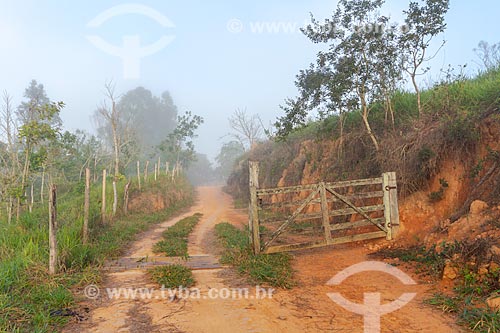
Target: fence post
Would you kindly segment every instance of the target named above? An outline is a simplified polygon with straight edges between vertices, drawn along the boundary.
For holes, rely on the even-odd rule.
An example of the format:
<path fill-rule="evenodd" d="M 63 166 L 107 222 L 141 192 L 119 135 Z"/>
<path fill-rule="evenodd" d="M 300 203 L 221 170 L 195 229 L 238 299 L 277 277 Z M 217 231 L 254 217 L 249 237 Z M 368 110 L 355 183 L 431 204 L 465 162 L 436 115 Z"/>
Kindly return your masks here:
<path fill-rule="evenodd" d="M 101 215 L 101 222 L 104 223 L 106 222 L 106 169 L 103 169 L 102 184 L 102 196 Z"/>
<path fill-rule="evenodd" d="M 51 184 L 50 188 L 49 197 L 49 274 L 55 274 L 57 270 L 57 216 L 57 194 L 56 185 Z"/>
<path fill-rule="evenodd" d="M 390 195 L 389 178 L 389 174 L 387 173 L 383 173 L 382 176 L 382 186 L 383 196 L 384 212 L 384 216 L 385 220 L 384 223 L 384 227 L 386 231 L 386 239 L 391 241 L 392 237 L 391 216 L 390 203 Z"/>
<path fill-rule="evenodd" d="M 259 174 L 259 166 L 258 162 L 253 161 L 249 161 L 249 184 L 250 194 L 249 217 L 249 228 L 251 233 L 251 237 L 254 254 L 260 253 L 260 236 L 259 223 L 257 195 L 257 190 L 259 186 L 258 176 Z"/>
<path fill-rule="evenodd" d="M 124 191 L 124 204 L 123 209 L 124 215 L 127 215 L 128 213 L 128 209 L 129 195 L 130 179 L 125 186 Z"/>
<path fill-rule="evenodd" d="M 139 190 L 141 190 L 141 181 L 140 166 L 140 162 L 138 159 L 137 164 L 137 170 L 138 186 Z"/>
<path fill-rule="evenodd" d="M 84 245 L 88 242 L 88 227 L 89 219 L 90 197 L 90 169 L 86 167 L 85 172 L 85 182 L 84 203 L 84 217 L 83 224 L 82 241 Z"/>
<path fill-rule="evenodd" d="M 331 241 L 332 237 L 331 236 L 331 231 L 329 217 L 329 212 L 327 200 L 326 195 L 326 191 L 325 184 L 326 183 L 322 182 L 319 184 L 320 188 L 321 204 L 322 218 L 323 228 L 324 226 L 325 238 L 327 242 L 327 243 Z"/>
<path fill-rule="evenodd" d="M 154 169 L 154 180 L 157 181 L 158 167 L 156 163 L 155 162 Z"/>
<path fill-rule="evenodd" d="M 388 175 L 389 194 L 390 212 L 390 219 L 392 231 L 392 238 L 396 237 L 399 231 L 400 224 L 399 217 L 398 201 L 397 184 L 396 172 L 389 172 Z"/>
<path fill-rule="evenodd" d="M 148 159 L 145 164 L 144 175 L 144 180 L 146 184 L 148 176 L 148 171 L 149 161 Z"/>

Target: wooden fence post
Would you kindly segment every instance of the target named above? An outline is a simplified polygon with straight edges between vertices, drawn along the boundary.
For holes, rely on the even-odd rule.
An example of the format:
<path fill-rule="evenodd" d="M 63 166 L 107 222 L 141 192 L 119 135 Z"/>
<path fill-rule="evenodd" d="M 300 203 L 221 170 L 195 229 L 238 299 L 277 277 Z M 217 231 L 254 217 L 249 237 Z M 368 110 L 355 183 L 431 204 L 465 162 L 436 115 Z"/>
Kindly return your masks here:
<path fill-rule="evenodd" d="M 325 184 L 326 183 L 322 182 L 318 185 L 320 186 L 321 206 L 322 216 L 322 220 L 325 236 L 327 243 L 332 240 L 331 233 L 331 229 L 330 224 L 328 204 L 326 196 L 326 191 Z"/>
<path fill-rule="evenodd" d="M 138 186 L 139 190 L 141 190 L 141 181 L 140 166 L 140 161 L 137 161 L 137 170 Z"/>
<path fill-rule="evenodd" d="M 390 195 L 389 178 L 389 174 L 387 173 L 383 173 L 382 176 L 382 186 L 383 196 L 384 212 L 384 216 L 385 220 L 384 223 L 384 227 L 386 231 L 386 239 L 391 241 L 392 237 L 391 215 L 390 204 Z"/>
<path fill-rule="evenodd" d="M 249 220 L 249 227 L 251 234 L 251 238 L 252 242 L 253 250 L 255 254 L 259 254 L 261 249 L 260 248 L 260 236 L 259 223 L 257 195 L 257 190 L 259 186 L 259 182 L 258 178 L 259 172 L 259 166 L 258 162 L 253 161 L 249 161 L 249 187 L 250 191 Z"/>
<path fill-rule="evenodd" d="M 124 192 L 124 202 L 123 211 L 126 216 L 128 213 L 128 209 L 129 193 L 130 181 L 125 185 Z"/>
<path fill-rule="evenodd" d="M 396 172 L 389 172 L 388 175 L 389 194 L 390 210 L 391 223 L 392 233 L 392 238 L 396 237 L 399 231 L 400 224 L 399 217 L 398 200 L 397 183 Z"/>
<path fill-rule="evenodd" d="M 147 160 L 145 164 L 144 175 L 144 181 L 147 182 L 148 172 L 149 160 Z"/>
<path fill-rule="evenodd" d="M 89 220 L 90 198 L 90 177 L 91 177 L 89 168 L 86 168 L 85 173 L 85 182 L 84 203 L 84 214 L 83 227 L 82 238 L 83 244 L 87 244 L 88 240 L 88 226 Z"/>
<path fill-rule="evenodd" d="M 106 169 L 103 169 L 102 184 L 102 196 L 101 215 L 101 222 L 104 223 L 106 222 Z"/>
<path fill-rule="evenodd" d="M 166 175 L 168 175 L 169 171 L 169 162 L 167 162 L 169 161 L 165 162 L 165 167 Z"/>
<path fill-rule="evenodd" d="M 29 212 L 31 213 L 33 208 L 34 202 L 34 187 L 32 182 L 30 190 L 30 203 L 28 209 L 29 207 Z"/>
<path fill-rule="evenodd" d="M 49 198 L 49 274 L 55 274 L 57 271 L 57 217 L 57 192 L 56 185 L 52 184 L 50 187 Z"/>
<path fill-rule="evenodd" d="M 161 172 L 161 158 L 159 155 L 158 160 L 158 168 L 157 166 L 158 170 L 157 170 L 158 172 L 158 177 L 160 176 Z"/>
<path fill-rule="evenodd" d="M 154 169 L 154 180 L 157 181 L 158 167 L 158 166 L 155 162 Z"/>

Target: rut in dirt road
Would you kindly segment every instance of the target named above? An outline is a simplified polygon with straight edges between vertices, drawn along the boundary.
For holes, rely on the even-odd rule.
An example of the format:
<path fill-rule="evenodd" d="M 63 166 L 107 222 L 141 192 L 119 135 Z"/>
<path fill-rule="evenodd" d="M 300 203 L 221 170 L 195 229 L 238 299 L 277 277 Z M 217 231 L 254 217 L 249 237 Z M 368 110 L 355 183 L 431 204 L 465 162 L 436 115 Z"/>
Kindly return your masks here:
<path fill-rule="evenodd" d="M 429 287 L 421 282 L 416 286 L 406 286 L 396 279 L 379 272 L 368 272 L 348 278 L 339 286 L 326 286 L 327 280 L 349 266 L 368 260 L 365 248 L 331 247 L 295 254 L 295 267 L 298 286 L 290 290 L 278 290 L 271 297 L 255 298 L 255 286 L 244 284 L 226 269 L 215 269 L 193 270 L 199 297 L 176 299 L 172 300 L 157 293 L 149 299 L 109 299 L 101 292 L 101 298 L 91 304 L 92 309 L 89 320 L 83 323 L 69 325 L 64 332 L 215 332 L 363 332 L 363 318 L 342 308 L 328 298 L 327 293 L 338 292 L 353 302 L 363 303 L 363 292 L 381 292 L 382 304 L 391 302 L 406 292 L 417 292 L 417 297 L 400 310 L 381 316 L 381 332 L 460 332 L 459 328 L 453 324 L 453 320 L 422 304 Z M 215 225 L 223 220 L 242 227 L 249 221 L 246 212 L 233 209 L 231 198 L 218 187 L 199 187 L 197 204 L 181 216 L 158 225 L 155 229 L 143 234 L 133 244 L 125 257 L 156 257 L 151 248 L 160 238 L 162 232 L 182 218 L 198 212 L 204 215 L 189 238 L 188 253 L 192 255 L 216 257 L 217 246 L 213 231 Z M 150 282 L 144 269 L 131 269 L 126 271 L 107 273 L 102 290 L 107 287 L 136 288 L 159 288 Z M 237 287 L 248 287 L 249 298 L 208 297 L 211 291 L 231 290 Z"/>

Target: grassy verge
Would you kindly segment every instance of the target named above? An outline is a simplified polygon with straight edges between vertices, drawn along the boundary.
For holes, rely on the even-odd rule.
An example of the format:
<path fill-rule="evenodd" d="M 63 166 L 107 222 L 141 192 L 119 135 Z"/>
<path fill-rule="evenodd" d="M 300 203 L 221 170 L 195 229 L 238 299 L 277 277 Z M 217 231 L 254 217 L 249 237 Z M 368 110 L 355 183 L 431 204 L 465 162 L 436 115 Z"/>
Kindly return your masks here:
<path fill-rule="evenodd" d="M 120 254 L 125 245 L 136 237 L 137 233 L 146 230 L 152 225 L 171 217 L 180 210 L 192 204 L 194 192 L 188 183 L 179 179 L 173 184 L 165 177 L 154 185 L 163 187 L 164 197 L 176 197 L 175 203 L 166 209 L 152 214 L 132 213 L 126 216 L 120 216 L 105 224 L 99 223 L 99 194 L 101 190 L 97 185 L 92 188 L 91 201 L 90 241 L 88 245 L 83 245 L 81 239 L 83 196 L 75 191 L 60 194 L 58 201 L 58 229 L 59 274 L 51 277 L 48 273 L 48 247 L 47 208 L 41 206 L 34 209 L 32 213 L 25 212 L 17 223 L 8 224 L 0 219 L 0 332 L 54 332 L 71 318 L 54 315 L 58 310 L 73 307 L 75 300 L 70 289 L 100 282 L 101 276 L 99 269 L 106 259 Z M 142 193 L 148 195 L 148 188 L 145 184 Z"/>
<path fill-rule="evenodd" d="M 486 304 L 486 300 L 490 295 L 500 291 L 500 270 L 488 264 L 491 259 L 487 257 L 492 240 L 488 239 L 479 239 L 472 241 L 463 241 L 444 245 L 438 252 L 435 247 L 428 249 L 421 247 L 416 247 L 408 249 L 392 249 L 380 251 L 377 256 L 397 258 L 405 262 L 415 263 L 419 273 L 429 275 L 437 279 L 442 277 L 444 269 L 448 265 L 456 270 L 457 279 L 452 293 L 450 294 L 440 292 L 436 293 L 424 302 L 440 309 L 444 312 L 454 314 L 457 318 L 457 322 L 475 332 L 485 333 L 500 332 L 500 311 L 491 310 Z M 489 265 L 490 269 L 484 270 Z"/>
<path fill-rule="evenodd" d="M 164 253 L 168 256 L 183 257 L 187 259 L 188 257 L 188 253 L 187 238 L 202 217 L 202 213 L 196 213 L 177 222 L 176 224 L 164 231 L 163 235 L 164 239 L 154 245 L 153 251 L 156 253 Z"/>
<path fill-rule="evenodd" d="M 195 280 L 192 273 L 190 269 L 182 265 L 176 265 L 161 266 L 153 268 L 149 273 L 153 280 L 160 285 L 166 288 L 190 287 L 195 284 Z"/>
<path fill-rule="evenodd" d="M 247 233 L 228 223 L 221 223 L 216 225 L 215 230 L 218 238 L 226 250 L 221 258 L 221 262 L 236 267 L 239 273 L 248 276 L 253 283 L 265 283 L 276 287 L 287 288 L 292 288 L 295 284 L 293 277 L 293 271 L 291 265 L 291 256 L 286 253 L 254 255 L 251 249 Z"/>

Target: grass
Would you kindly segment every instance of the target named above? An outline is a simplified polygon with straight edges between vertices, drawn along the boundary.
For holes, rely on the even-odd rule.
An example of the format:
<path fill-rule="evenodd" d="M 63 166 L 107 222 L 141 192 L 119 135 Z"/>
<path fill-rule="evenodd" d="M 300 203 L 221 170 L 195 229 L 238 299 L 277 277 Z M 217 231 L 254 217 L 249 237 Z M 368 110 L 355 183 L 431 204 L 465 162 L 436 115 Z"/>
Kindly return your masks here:
<path fill-rule="evenodd" d="M 101 189 L 97 184 L 92 187 L 91 196 L 90 243 L 83 246 L 81 239 L 83 195 L 75 191 L 68 185 L 68 191 L 64 192 L 64 186 L 59 186 L 58 209 L 58 231 L 59 273 L 53 276 L 48 274 L 48 245 L 47 208 L 43 206 L 35 207 L 32 213 L 24 212 L 17 223 L 8 224 L 0 219 L 0 332 L 26 332 L 30 331 L 39 333 L 56 331 L 70 318 L 51 315 L 51 312 L 72 307 L 76 301 L 70 289 L 100 282 L 101 276 L 99 269 L 106 259 L 119 255 L 126 244 L 133 240 L 139 232 L 146 230 L 152 225 L 172 216 L 181 209 L 190 205 L 193 200 L 193 192 L 188 182 L 179 180 L 174 185 L 165 177 L 157 182 L 154 186 L 162 186 L 164 195 L 176 197 L 176 203 L 164 210 L 152 214 L 132 213 L 126 216 L 118 216 L 108 223 L 102 224 L 99 220 L 99 197 Z M 147 195 L 149 191 L 148 186 L 144 186 L 142 192 Z M 107 202 L 113 202 L 110 196 Z"/>
<path fill-rule="evenodd" d="M 293 271 L 291 265 L 291 257 L 288 253 L 266 254 L 255 255 L 251 250 L 248 233 L 228 223 L 221 223 L 216 225 L 215 230 L 217 236 L 226 250 L 221 258 L 221 262 L 236 267 L 239 273 L 246 276 L 254 283 L 264 283 L 273 286 L 287 289 L 291 288 L 296 284 L 293 277 Z"/>
<path fill-rule="evenodd" d="M 192 271 L 188 268 L 182 265 L 175 264 L 173 265 L 161 266 L 153 268 L 149 273 L 152 279 L 157 283 L 165 288 L 191 287 L 195 284 L 195 280 L 193 276 Z"/>
<path fill-rule="evenodd" d="M 193 215 L 182 219 L 172 226 L 163 232 L 164 239 L 154 245 L 153 251 L 156 253 L 165 253 L 167 256 L 188 258 L 188 253 L 187 238 L 202 217 L 202 213 L 197 213 Z"/>
<path fill-rule="evenodd" d="M 448 244 L 443 244 L 442 249 L 438 252 L 435 247 L 428 249 L 421 247 L 416 247 L 408 249 L 387 249 L 377 253 L 377 256 L 398 258 L 403 261 L 416 263 L 418 271 L 423 274 L 429 274 L 437 279 L 441 278 L 446 262 L 452 262 L 454 266 L 458 268 L 458 279 L 452 294 L 436 293 L 424 302 L 436 307 L 444 312 L 454 314 L 457 318 L 457 322 L 475 332 L 486 333 L 500 332 L 500 311 L 495 311 L 489 308 L 486 303 L 486 298 L 492 294 L 500 291 L 500 270 L 490 271 L 485 274 L 479 274 L 479 267 L 486 263 L 487 254 L 492 243 L 490 239 L 478 239 L 473 241 L 465 241 Z"/>

